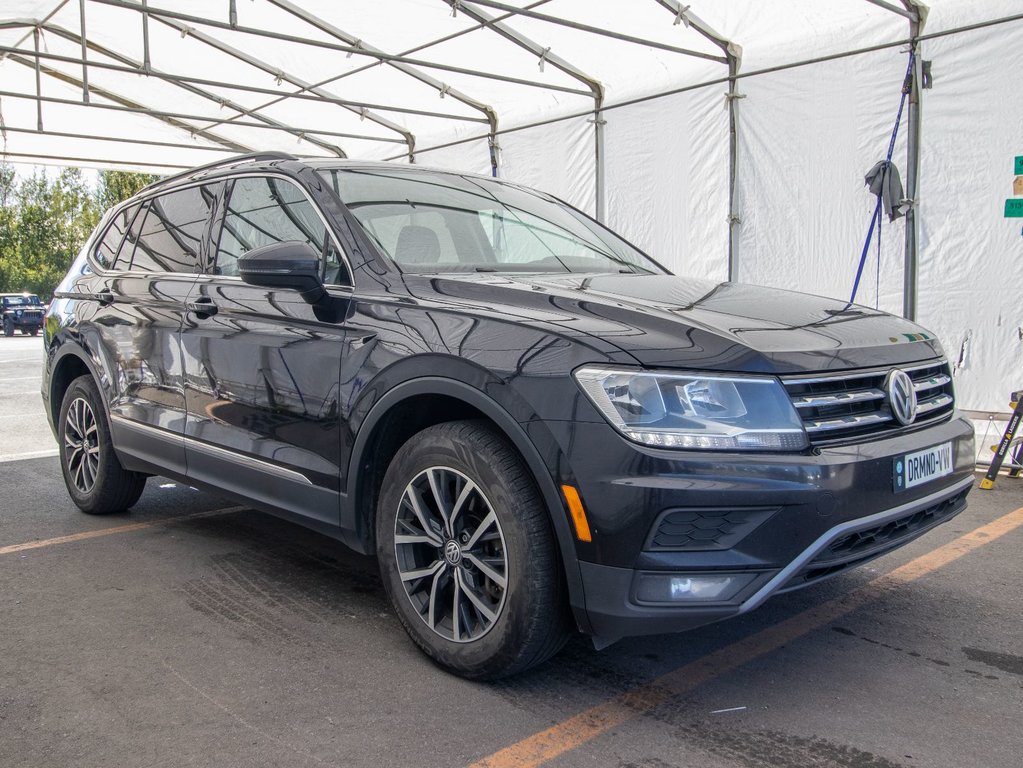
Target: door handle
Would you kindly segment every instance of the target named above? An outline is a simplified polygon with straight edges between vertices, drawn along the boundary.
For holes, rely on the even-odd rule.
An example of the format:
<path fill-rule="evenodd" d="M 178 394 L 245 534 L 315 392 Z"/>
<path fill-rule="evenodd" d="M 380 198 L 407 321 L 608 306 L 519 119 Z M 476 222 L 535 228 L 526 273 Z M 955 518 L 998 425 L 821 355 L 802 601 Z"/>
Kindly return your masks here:
<path fill-rule="evenodd" d="M 216 314 L 218 310 L 217 305 L 208 297 L 203 297 L 195 300 L 186 302 L 186 309 L 195 314 L 201 319 L 205 319 Z"/>

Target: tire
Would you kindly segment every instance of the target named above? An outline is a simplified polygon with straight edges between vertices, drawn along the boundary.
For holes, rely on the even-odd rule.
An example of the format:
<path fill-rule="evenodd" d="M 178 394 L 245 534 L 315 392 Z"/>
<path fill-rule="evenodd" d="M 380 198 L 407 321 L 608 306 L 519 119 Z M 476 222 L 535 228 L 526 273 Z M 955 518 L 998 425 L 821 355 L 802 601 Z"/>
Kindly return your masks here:
<path fill-rule="evenodd" d="M 437 665 L 464 678 L 483 680 L 503 678 L 544 662 L 562 648 L 571 631 L 563 577 L 549 515 L 529 472 L 513 448 L 484 421 L 456 421 L 432 426 L 413 436 L 395 455 L 384 477 L 376 518 L 377 551 L 382 577 L 393 608 L 409 636 Z M 438 513 L 437 493 L 443 498 L 448 517 Z"/>
<path fill-rule="evenodd" d="M 66 391 L 59 412 L 58 437 L 62 473 L 70 496 L 76 505 L 84 512 L 92 514 L 107 514 L 126 510 L 136 503 L 144 490 L 146 475 L 125 470 L 120 463 L 114 451 L 105 408 L 101 394 L 91 376 L 84 375 L 74 379 Z"/>
<path fill-rule="evenodd" d="M 14 334 L 14 328 L 13 324 L 9 319 L 5 319 L 3 325 L 3 330 L 5 337 L 12 337 Z"/>
<path fill-rule="evenodd" d="M 29 334 L 34 337 L 38 335 L 39 331 L 39 326 L 34 326 L 36 327 L 32 327 L 29 331 Z"/>

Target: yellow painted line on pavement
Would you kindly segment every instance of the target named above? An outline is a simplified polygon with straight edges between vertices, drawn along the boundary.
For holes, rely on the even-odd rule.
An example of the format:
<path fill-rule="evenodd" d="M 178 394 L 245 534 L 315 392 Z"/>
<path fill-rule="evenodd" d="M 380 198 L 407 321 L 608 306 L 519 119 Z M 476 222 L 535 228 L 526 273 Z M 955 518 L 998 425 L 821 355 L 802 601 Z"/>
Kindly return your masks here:
<path fill-rule="evenodd" d="M 39 540 L 12 545 L 0 546 L 0 556 L 20 552 L 77 542 L 102 537 L 160 527 L 166 525 L 190 520 L 227 514 L 248 509 L 245 505 L 224 508 L 156 520 L 97 529 L 43 540 Z"/>
<path fill-rule="evenodd" d="M 472 764 L 471 768 L 534 768 L 586 743 L 680 695 L 773 651 L 867 604 L 875 602 L 886 593 L 923 577 L 959 559 L 1023 525 L 1022 507 L 970 532 L 879 577 L 839 597 L 809 609 L 665 674 L 528 737 Z"/>

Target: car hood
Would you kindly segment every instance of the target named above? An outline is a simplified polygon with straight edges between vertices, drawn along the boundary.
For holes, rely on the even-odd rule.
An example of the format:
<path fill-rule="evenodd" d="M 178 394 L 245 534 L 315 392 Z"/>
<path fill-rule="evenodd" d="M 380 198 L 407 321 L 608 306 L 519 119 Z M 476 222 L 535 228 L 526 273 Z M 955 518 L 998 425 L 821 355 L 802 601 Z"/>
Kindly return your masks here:
<path fill-rule="evenodd" d="M 941 345 L 932 335 L 912 322 L 866 307 L 817 296 L 752 285 L 665 275 L 480 275 L 406 275 L 406 283 L 415 297 L 460 309 L 512 315 L 519 321 L 553 324 L 577 335 L 584 334 L 613 345 L 645 366 L 786 373 L 905 364 L 942 355 Z"/>

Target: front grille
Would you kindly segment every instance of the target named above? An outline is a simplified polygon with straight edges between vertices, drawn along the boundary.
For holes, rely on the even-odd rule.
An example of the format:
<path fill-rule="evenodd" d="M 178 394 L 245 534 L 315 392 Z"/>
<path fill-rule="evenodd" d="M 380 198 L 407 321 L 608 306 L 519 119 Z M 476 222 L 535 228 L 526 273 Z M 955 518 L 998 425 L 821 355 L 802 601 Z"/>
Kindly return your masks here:
<path fill-rule="evenodd" d="M 903 428 L 893 417 L 885 390 L 885 384 L 890 368 L 867 371 L 844 372 L 839 374 L 785 377 L 782 381 L 802 420 L 811 442 L 815 444 L 879 435 Z M 912 427 L 934 423 L 948 418 L 954 407 L 953 387 L 950 369 L 946 361 L 938 360 L 927 364 L 901 368 L 912 378 L 918 401 L 917 415 Z"/>
<path fill-rule="evenodd" d="M 681 508 L 665 510 L 652 527 L 646 546 L 646 550 L 706 551 L 730 549 L 775 513 L 777 508 Z"/>
<path fill-rule="evenodd" d="M 943 522 L 949 520 L 965 508 L 965 499 L 969 489 L 965 489 L 953 496 L 925 508 L 884 524 L 847 534 L 835 540 L 786 583 L 784 590 L 792 589 L 843 571 L 895 549 Z"/>

